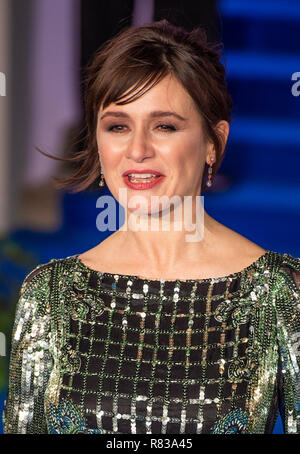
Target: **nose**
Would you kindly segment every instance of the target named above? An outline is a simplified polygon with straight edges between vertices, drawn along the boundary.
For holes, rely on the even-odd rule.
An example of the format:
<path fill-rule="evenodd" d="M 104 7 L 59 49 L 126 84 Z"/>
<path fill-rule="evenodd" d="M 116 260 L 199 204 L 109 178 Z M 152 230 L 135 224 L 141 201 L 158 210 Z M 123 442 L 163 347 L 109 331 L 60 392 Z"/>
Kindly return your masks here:
<path fill-rule="evenodd" d="M 135 130 L 132 134 L 127 146 L 126 155 L 127 158 L 137 162 L 142 162 L 145 158 L 152 157 L 154 151 L 148 139 L 147 134 L 143 127 Z"/>

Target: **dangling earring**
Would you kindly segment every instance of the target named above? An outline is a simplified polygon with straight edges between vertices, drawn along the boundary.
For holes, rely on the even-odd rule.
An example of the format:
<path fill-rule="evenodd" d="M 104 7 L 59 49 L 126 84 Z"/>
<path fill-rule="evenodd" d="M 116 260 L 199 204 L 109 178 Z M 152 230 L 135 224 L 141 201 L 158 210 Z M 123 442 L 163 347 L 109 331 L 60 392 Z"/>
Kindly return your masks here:
<path fill-rule="evenodd" d="M 207 186 L 210 187 L 212 186 L 212 181 L 211 181 L 213 169 L 212 168 L 214 159 L 212 158 L 211 157 L 211 162 L 210 166 L 208 170 L 208 179 L 206 183 Z"/>
<path fill-rule="evenodd" d="M 105 182 L 103 172 L 101 167 L 100 173 L 101 171 L 101 178 L 99 184 L 99 186 L 103 187 L 105 184 Z"/>

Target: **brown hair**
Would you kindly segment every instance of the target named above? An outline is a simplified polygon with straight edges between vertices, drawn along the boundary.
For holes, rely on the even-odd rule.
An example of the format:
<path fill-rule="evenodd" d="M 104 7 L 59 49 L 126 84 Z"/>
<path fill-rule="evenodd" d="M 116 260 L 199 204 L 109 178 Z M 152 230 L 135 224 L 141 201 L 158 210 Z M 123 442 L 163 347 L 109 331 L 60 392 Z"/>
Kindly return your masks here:
<path fill-rule="evenodd" d="M 208 43 L 205 30 L 199 27 L 189 32 L 182 27 L 174 26 L 165 19 L 141 26 L 125 28 L 100 47 L 86 69 L 86 74 L 84 82 L 86 129 L 85 145 L 83 150 L 69 158 L 62 158 L 54 157 L 42 152 L 47 156 L 63 161 L 79 163 L 77 170 L 71 177 L 55 178 L 57 188 L 71 187 L 73 192 L 78 192 L 87 188 L 100 176 L 100 163 L 96 139 L 97 117 L 101 105 L 105 108 L 112 102 L 121 105 L 131 102 L 143 95 L 147 89 L 151 89 L 155 85 L 165 76 L 169 74 L 174 75 L 185 88 L 194 101 L 201 116 L 205 135 L 214 145 L 216 153 L 216 161 L 213 167 L 212 179 L 216 173 L 223 159 L 225 144 L 214 128 L 220 120 L 231 121 L 232 99 L 227 90 L 225 75 L 225 69 L 220 60 L 222 43 Z M 206 162 L 203 177 L 207 175 L 208 166 Z M 202 191 L 206 190 L 204 177 L 202 183 Z M 137 90 L 135 95 L 129 96 Z"/>

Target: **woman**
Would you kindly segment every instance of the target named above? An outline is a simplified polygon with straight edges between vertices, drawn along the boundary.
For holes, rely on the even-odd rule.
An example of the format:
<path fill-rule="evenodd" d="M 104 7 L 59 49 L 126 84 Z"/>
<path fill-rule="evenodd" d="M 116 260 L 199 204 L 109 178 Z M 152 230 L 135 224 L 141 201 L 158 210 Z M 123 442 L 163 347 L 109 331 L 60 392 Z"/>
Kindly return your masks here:
<path fill-rule="evenodd" d="M 85 252 L 39 265 L 24 279 L 17 308 L 11 350 L 9 388 L 3 417 L 5 433 L 153 433 L 272 433 L 279 409 L 287 432 L 300 432 L 299 413 L 300 259 L 264 249 L 216 221 L 204 211 L 200 223 L 197 216 L 197 198 L 210 184 L 222 160 L 229 131 L 231 100 L 226 88 L 225 73 L 217 48 L 208 43 L 200 28 L 189 33 L 164 21 L 124 30 L 99 50 L 88 70 L 86 84 L 87 148 L 72 160 L 82 162 L 79 170 L 61 185 L 75 185 L 76 190 L 86 189 L 103 172 L 100 183 L 105 180 L 113 196 L 120 201 L 120 189 L 126 192 L 124 229 L 119 229 L 100 244 Z M 160 229 L 151 229 L 151 220 L 161 221 Z M 187 235 L 196 224 L 196 236 L 190 240 Z M 141 202 L 139 210 L 133 210 L 136 195 Z M 192 202 L 187 209 L 183 202 L 188 195 Z M 155 196 L 167 196 L 159 206 Z M 177 217 L 183 207 L 184 222 Z M 142 229 L 133 228 L 139 221 Z M 164 229 L 170 218 L 170 228 Z M 175 197 L 175 204 L 167 204 Z"/>

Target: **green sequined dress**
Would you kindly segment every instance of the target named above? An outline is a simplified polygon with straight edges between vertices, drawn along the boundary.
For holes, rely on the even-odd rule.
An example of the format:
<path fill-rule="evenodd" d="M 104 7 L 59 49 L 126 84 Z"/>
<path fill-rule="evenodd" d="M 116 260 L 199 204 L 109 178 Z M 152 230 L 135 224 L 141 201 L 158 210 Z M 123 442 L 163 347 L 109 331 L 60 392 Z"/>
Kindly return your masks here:
<path fill-rule="evenodd" d="M 173 281 L 146 279 L 135 275 L 113 274 L 90 269 L 75 255 L 49 261 L 36 267 L 24 278 L 16 310 L 9 365 L 9 385 L 3 415 L 4 433 L 52 433 L 121 434 L 272 433 L 279 411 L 282 417 L 285 433 L 300 433 L 300 258 L 267 250 L 260 258 L 239 272 L 218 278 Z"/>

